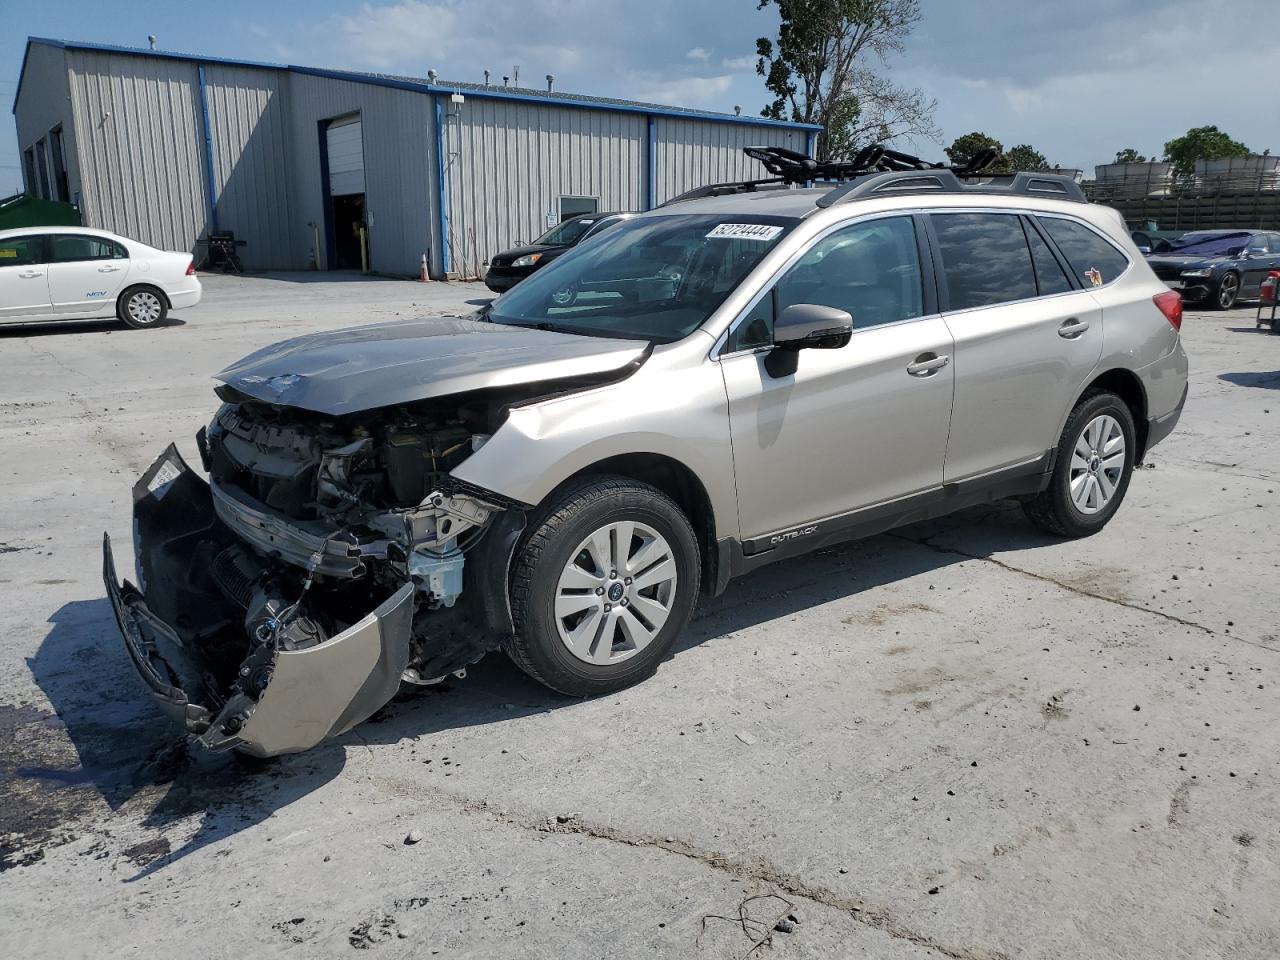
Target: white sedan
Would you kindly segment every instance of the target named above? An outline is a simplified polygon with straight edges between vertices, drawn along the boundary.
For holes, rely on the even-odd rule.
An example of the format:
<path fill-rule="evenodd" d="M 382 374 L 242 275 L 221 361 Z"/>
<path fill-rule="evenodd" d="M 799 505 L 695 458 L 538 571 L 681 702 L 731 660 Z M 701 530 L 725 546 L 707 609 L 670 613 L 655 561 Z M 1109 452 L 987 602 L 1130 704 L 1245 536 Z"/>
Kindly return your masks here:
<path fill-rule="evenodd" d="M 115 317 L 134 328 L 154 327 L 164 322 L 169 310 L 195 306 L 203 293 L 190 253 L 166 252 L 102 230 L 68 226 L 52 226 L 0 230 L 0 324 Z"/>

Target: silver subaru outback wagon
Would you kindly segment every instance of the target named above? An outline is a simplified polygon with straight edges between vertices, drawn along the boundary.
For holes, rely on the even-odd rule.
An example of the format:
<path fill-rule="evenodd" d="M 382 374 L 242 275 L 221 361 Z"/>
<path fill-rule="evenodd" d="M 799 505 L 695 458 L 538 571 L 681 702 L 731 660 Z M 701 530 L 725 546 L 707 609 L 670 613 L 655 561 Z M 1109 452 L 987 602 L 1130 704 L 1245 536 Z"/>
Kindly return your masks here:
<path fill-rule="evenodd" d="M 881 165 L 828 182 L 801 176 L 703 188 L 586 242 L 473 315 L 379 324 L 288 340 L 254 353 L 218 375 L 221 406 L 196 438 L 204 477 L 170 446 L 134 486 L 135 584 L 118 581 L 109 538 L 104 543 L 104 578 L 129 655 L 164 710 L 206 747 L 269 755 L 304 750 L 363 721 L 403 687 L 439 683 L 499 647 L 533 678 L 572 697 L 612 692 L 650 676 L 671 649 L 701 593 L 720 594 L 732 578 L 805 551 L 999 498 L 1019 499 L 1032 524 L 1066 538 L 1098 532 L 1121 506 L 1137 464 L 1175 426 L 1186 398 L 1187 360 L 1180 342 L 1181 302 L 1144 264 L 1116 211 L 1085 202 L 1073 183 L 1041 174 L 986 179 L 950 169 L 886 170 Z"/>

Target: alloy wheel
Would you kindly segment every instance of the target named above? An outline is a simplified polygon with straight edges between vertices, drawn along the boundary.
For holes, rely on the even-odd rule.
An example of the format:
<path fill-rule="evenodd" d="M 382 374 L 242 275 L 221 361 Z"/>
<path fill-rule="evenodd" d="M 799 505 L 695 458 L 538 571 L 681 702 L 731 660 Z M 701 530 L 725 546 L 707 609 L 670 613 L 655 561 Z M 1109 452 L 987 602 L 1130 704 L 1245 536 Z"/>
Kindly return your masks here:
<path fill-rule="evenodd" d="M 1106 508 L 1114 496 L 1125 470 L 1125 435 L 1119 423 L 1113 416 L 1103 414 L 1089 421 L 1077 439 L 1072 452 L 1069 473 L 1069 488 L 1071 499 L 1077 510 L 1086 515 L 1093 515 Z"/>
<path fill-rule="evenodd" d="M 677 567 L 671 547 L 663 536 L 646 524 L 630 521 L 616 521 L 598 529 L 582 541 L 573 552 L 558 581 L 555 600 L 555 621 L 561 641 L 575 658 L 594 665 L 614 664 L 636 655 L 654 640 L 671 612 L 677 589 Z"/>
<path fill-rule="evenodd" d="M 131 319 L 141 325 L 151 324 L 158 320 L 162 311 L 162 304 L 155 294 L 145 291 L 140 291 L 129 298 L 126 308 Z"/>
<path fill-rule="evenodd" d="M 1229 273 L 1224 275 L 1219 285 L 1218 294 L 1218 304 L 1223 309 L 1230 309 L 1235 303 L 1238 296 L 1239 286 L 1239 279 L 1233 274 Z"/>

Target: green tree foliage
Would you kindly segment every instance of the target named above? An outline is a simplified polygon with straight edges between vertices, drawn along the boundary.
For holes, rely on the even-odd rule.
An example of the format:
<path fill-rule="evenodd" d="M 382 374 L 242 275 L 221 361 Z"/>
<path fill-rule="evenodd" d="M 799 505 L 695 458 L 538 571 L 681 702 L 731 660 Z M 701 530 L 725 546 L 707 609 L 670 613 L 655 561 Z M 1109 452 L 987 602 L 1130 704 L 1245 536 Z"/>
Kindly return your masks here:
<path fill-rule="evenodd" d="M 1187 133 L 1166 143 L 1164 147 L 1164 160 L 1173 164 L 1174 176 L 1181 179 L 1193 178 L 1196 161 L 1248 155 L 1249 151 L 1245 145 L 1233 139 L 1215 126 L 1203 126 L 1190 129 Z"/>
<path fill-rule="evenodd" d="M 981 132 L 975 131 L 957 138 L 945 151 L 952 164 L 956 166 L 962 166 L 966 164 L 981 151 L 989 148 L 995 150 L 998 156 L 1003 156 L 1004 149 L 1001 142 Z"/>
<path fill-rule="evenodd" d="M 1003 166 L 1008 172 L 1025 171 L 1046 171 L 1051 169 L 1046 157 L 1029 144 L 1021 144 L 1013 147 L 1002 156 Z"/>
<path fill-rule="evenodd" d="M 903 50 L 905 41 L 920 19 L 918 0 L 758 0 L 758 9 L 775 6 L 781 19 L 777 39 L 764 37 L 757 39 L 757 69 L 774 99 L 761 111 L 764 117 L 820 124 L 816 153 L 819 159 L 847 158 L 861 145 L 906 135 L 936 137 L 932 117 L 936 104 L 919 90 L 897 86 L 883 75 L 887 55 Z"/>
<path fill-rule="evenodd" d="M 1116 153 L 1114 163 L 1144 163 L 1148 161 L 1147 157 L 1138 153 L 1133 147 L 1126 147 Z"/>

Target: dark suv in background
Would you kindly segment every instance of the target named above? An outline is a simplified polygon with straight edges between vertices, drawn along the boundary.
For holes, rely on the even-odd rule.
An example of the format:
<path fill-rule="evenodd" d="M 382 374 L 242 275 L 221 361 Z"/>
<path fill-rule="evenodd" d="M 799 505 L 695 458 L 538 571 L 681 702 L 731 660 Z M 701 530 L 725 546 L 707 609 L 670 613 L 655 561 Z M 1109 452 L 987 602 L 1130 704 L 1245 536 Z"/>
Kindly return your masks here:
<path fill-rule="evenodd" d="M 504 292 L 523 279 L 590 237 L 634 215 L 629 213 L 615 212 L 582 215 L 568 218 L 549 230 L 530 244 L 508 249 L 492 257 L 484 281 L 489 290 L 498 293 Z"/>
<path fill-rule="evenodd" d="M 1186 301 L 1206 302 L 1220 309 L 1230 309 L 1240 300 L 1259 299 L 1261 285 L 1270 270 L 1280 269 L 1280 233 L 1243 230 L 1205 230 L 1187 233 L 1170 243 L 1164 251 L 1147 257 L 1148 263 L 1159 278 L 1171 288 L 1180 291 Z"/>

